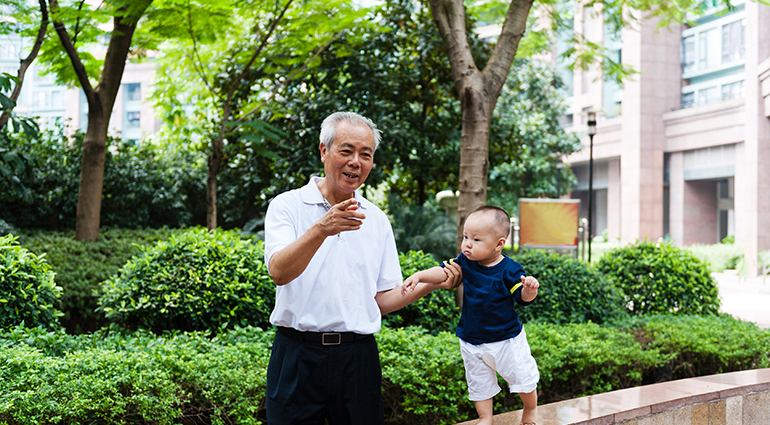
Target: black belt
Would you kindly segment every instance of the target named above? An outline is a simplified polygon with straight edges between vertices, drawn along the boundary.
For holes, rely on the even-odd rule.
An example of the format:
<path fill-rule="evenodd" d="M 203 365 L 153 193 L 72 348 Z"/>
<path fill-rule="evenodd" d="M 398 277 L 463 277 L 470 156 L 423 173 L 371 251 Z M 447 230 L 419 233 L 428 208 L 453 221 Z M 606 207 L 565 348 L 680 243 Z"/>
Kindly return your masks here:
<path fill-rule="evenodd" d="M 305 342 L 319 343 L 323 345 L 337 345 L 344 343 L 357 341 L 372 337 L 372 334 L 360 334 L 352 332 L 319 332 L 301 331 L 291 328 L 278 326 L 277 331 L 293 339 Z"/>

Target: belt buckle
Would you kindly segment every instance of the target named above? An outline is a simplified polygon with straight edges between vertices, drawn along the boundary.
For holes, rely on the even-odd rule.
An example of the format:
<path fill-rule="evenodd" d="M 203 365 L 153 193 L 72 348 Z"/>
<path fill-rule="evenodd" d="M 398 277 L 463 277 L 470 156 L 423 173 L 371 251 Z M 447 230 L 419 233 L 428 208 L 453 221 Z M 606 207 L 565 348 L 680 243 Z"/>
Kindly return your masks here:
<path fill-rule="evenodd" d="M 341 334 L 339 333 L 322 333 L 322 337 L 321 341 L 323 346 L 340 345 L 341 343 Z"/>

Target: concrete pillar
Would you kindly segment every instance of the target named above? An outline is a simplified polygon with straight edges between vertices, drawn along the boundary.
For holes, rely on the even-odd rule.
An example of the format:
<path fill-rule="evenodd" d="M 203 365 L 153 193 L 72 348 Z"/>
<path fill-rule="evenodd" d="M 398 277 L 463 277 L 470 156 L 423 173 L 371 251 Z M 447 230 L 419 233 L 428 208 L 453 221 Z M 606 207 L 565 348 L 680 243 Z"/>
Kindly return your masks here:
<path fill-rule="evenodd" d="M 684 196 L 684 156 L 682 152 L 675 152 L 670 154 L 669 159 L 669 233 L 676 245 L 681 246 L 684 244 L 684 213 L 685 209 Z"/>
<path fill-rule="evenodd" d="M 608 241 L 616 241 L 621 235 L 620 227 L 621 222 L 620 220 L 622 208 L 621 206 L 620 179 L 620 158 L 614 158 L 608 161 L 608 173 L 607 204 L 607 219 Z"/>
<path fill-rule="evenodd" d="M 744 166 L 739 181 L 739 174 L 736 169 L 736 224 L 744 221 L 743 225 L 736 228 L 736 239 L 745 246 L 745 257 L 750 278 L 758 274 L 758 251 L 770 248 L 770 166 L 770 121 L 765 115 L 763 98 L 759 80 L 760 70 L 759 65 L 770 56 L 770 7 L 756 2 L 746 2 L 746 32 L 745 36 L 746 58 L 745 66 L 746 74 L 745 88 L 746 98 L 746 134 L 742 162 Z"/>
<path fill-rule="evenodd" d="M 655 20 L 644 20 L 637 30 L 631 29 L 624 30 L 622 55 L 625 63 L 641 72 L 625 84 L 622 109 L 623 121 L 622 127 L 621 206 L 621 244 L 645 238 L 657 239 L 663 236 L 664 157 L 665 138 L 664 127 L 661 117 L 663 113 L 669 111 L 680 103 L 681 71 L 679 47 L 681 38 L 680 32 L 658 27 Z"/>

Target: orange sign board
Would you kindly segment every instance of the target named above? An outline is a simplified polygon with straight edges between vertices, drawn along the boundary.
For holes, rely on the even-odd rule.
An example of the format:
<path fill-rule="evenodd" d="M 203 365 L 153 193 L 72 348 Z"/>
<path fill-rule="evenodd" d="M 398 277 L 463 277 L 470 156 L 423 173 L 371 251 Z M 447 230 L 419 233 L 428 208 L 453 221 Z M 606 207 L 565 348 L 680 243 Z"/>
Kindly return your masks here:
<path fill-rule="evenodd" d="M 578 232 L 578 220 L 579 200 L 567 199 L 520 199 L 519 211 L 520 245 L 535 248 L 577 248 Z"/>

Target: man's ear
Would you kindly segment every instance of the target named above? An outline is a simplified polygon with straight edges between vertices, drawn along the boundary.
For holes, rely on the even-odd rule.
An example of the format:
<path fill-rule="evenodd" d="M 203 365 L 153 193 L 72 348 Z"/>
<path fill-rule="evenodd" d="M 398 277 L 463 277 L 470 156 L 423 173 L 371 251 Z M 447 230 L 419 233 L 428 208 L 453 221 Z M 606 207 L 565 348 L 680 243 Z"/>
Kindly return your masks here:
<path fill-rule="evenodd" d="M 326 146 L 322 141 L 319 145 L 320 156 L 322 164 L 323 163 L 325 163 L 325 158 L 328 152 Z"/>

